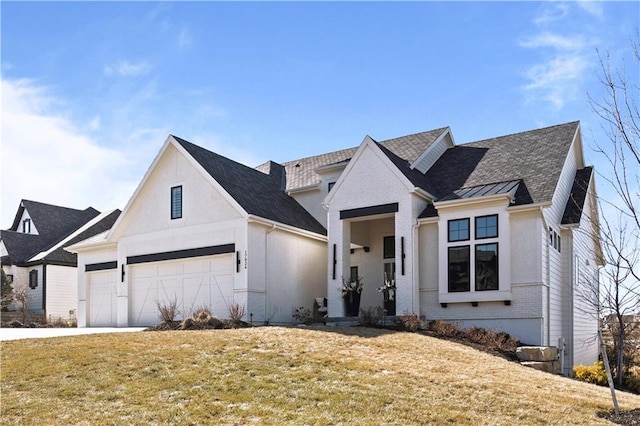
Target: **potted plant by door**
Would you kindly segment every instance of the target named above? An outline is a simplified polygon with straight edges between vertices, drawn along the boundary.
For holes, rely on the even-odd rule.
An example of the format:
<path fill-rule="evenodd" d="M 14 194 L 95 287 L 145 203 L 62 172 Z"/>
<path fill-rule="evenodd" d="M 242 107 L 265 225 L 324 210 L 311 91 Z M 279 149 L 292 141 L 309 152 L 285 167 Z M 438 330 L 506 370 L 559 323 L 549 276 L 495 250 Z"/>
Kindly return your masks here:
<path fill-rule="evenodd" d="M 358 316 L 359 312 L 360 300 L 363 287 L 363 277 L 356 277 L 348 280 L 343 278 L 343 284 L 341 289 L 345 306 L 345 316 L 351 317 Z"/>
<path fill-rule="evenodd" d="M 386 315 L 391 316 L 396 316 L 396 292 L 395 279 L 389 279 L 385 272 L 384 278 L 384 282 L 382 286 L 378 288 L 378 292 L 383 293 L 384 308 Z"/>

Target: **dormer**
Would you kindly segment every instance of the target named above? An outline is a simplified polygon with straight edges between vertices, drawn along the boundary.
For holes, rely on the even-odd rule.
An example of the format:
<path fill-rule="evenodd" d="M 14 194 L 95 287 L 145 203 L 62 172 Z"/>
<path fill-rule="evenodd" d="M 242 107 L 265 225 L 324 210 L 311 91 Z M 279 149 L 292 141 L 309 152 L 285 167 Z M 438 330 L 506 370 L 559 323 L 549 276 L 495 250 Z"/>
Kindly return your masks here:
<path fill-rule="evenodd" d="M 16 232 L 28 234 L 37 235 L 39 234 L 32 219 L 27 210 L 23 207 L 22 215 L 21 215 L 20 219 L 17 223 L 16 229 L 14 229 Z"/>
<path fill-rule="evenodd" d="M 446 150 L 454 146 L 455 144 L 451 130 L 448 126 L 437 138 L 437 139 L 426 148 L 423 153 L 416 158 L 411 165 L 411 168 L 419 171 L 424 174 L 429 170 Z"/>

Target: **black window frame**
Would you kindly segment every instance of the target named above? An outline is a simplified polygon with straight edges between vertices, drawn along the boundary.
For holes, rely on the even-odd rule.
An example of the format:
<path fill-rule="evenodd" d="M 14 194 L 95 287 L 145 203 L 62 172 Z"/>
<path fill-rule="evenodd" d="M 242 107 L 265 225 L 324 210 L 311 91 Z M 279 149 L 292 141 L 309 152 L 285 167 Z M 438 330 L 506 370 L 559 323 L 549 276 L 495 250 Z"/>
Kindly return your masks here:
<path fill-rule="evenodd" d="M 170 210 L 171 220 L 177 219 L 181 219 L 183 216 L 183 196 L 182 185 L 178 185 L 171 187 L 170 195 Z M 176 205 L 179 201 L 179 206 L 178 204 L 179 211 L 176 211 Z M 177 190 L 179 190 L 179 200 L 177 200 Z"/>
<path fill-rule="evenodd" d="M 29 288 L 34 289 L 36 289 L 38 285 L 38 269 L 34 269 L 29 272 Z"/>
<path fill-rule="evenodd" d="M 386 259 L 395 259 L 395 235 L 393 236 L 387 236 L 383 237 L 383 258 Z"/>
<path fill-rule="evenodd" d="M 463 246 L 451 246 L 447 248 L 447 288 L 449 293 L 467 293 L 471 291 L 471 256 L 470 245 L 465 245 Z M 452 287 L 452 283 L 451 254 L 452 250 L 460 251 L 466 249 L 467 265 L 466 270 L 466 274 L 467 280 L 465 288 L 456 288 Z M 464 276 L 465 271 L 459 272 Z"/>
<path fill-rule="evenodd" d="M 470 218 L 466 217 L 468 218 L 464 218 L 454 219 L 448 220 L 447 227 L 447 238 L 448 242 L 453 242 L 468 241 L 470 240 L 471 232 L 470 226 L 471 222 L 470 223 Z M 453 223 L 465 222 L 466 220 L 467 226 L 467 234 L 466 238 L 461 238 L 451 239 L 451 227 Z M 454 232 L 460 232 L 459 229 Z"/>
<path fill-rule="evenodd" d="M 474 217 L 474 227 L 475 239 L 477 240 L 493 238 L 499 238 L 499 227 L 498 214 L 493 214 L 491 215 L 487 215 Z M 478 229 L 482 229 L 486 230 L 490 227 L 486 226 L 480 227 L 478 223 L 479 219 L 487 219 L 490 218 L 495 218 L 495 235 L 491 234 L 492 235 L 478 236 Z"/>
<path fill-rule="evenodd" d="M 500 286 L 499 273 L 499 246 L 498 242 L 492 242 L 490 243 L 486 243 L 476 244 L 474 248 L 474 273 L 475 291 L 499 291 Z M 479 280 L 478 273 L 481 268 L 479 267 L 479 263 L 484 261 L 480 260 L 479 261 L 478 248 L 484 246 L 495 246 L 495 288 L 480 288 L 479 284 Z"/>
<path fill-rule="evenodd" d="M 31 222 L 30 218 L 27 218 L 23 220 L 22 225 L 22 229 L 23 233 L 31 233 Z"/>

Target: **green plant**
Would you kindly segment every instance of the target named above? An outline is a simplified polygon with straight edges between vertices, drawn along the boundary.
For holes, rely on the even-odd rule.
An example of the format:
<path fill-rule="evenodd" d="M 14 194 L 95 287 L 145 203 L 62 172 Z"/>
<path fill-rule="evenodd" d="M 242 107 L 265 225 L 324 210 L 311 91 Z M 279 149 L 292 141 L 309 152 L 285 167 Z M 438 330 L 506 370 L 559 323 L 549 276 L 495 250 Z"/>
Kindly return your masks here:
<path fill-rule="evenodd" d="M 376 307 L 360 308 L 360 314 L 358 320 L 359 324 L 365 327 L 373 327 L 377 326 L 381 324 L 384 318 L 384 311 L 382 307 L 378 306 Z"/>
<path fill-rule="evenodd" d="M 414 313 L 410 313 L 405 310 L 402 315 L 398 317 L 398 321 L 404 331 L 415 332 L 419 330 L 421 326 L 421 321 L 418 314 Z"/>
<path fill-rule="evenodd" d="M 578 380 L 583 381 L 589 383 L 605 386 L 608 384 L 606 372 L 603 361 L 596 361 L 592 366 L 578 365 L 573 367 L 574 376 Z"/>

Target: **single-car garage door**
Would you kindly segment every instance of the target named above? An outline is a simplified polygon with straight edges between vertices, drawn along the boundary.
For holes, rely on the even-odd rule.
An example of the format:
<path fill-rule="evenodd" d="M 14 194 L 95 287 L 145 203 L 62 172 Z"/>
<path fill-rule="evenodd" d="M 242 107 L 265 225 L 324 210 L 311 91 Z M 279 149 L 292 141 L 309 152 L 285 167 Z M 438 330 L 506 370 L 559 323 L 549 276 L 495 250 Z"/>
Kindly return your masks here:
<path fill-rule="evenodd" d="M 113 270 L 87 272 L 88 281 L 87 294 L 87 325 L 91 327 L 113 327 L 117 326 L 117 295 L 116 291 L 117 279 L 117 272 Z"/>
<path fill-rule="evenodd" d="M 211 310 L 212 314 L 220 318 L 228 318 L 228 308 L 233 302 L 233 256 L 225 254 L 187 259 L 136 264 L 129 267 L 129 271 L 131 278 L 129 285 L 129 325 L 134 326 L 149 326 L 159 323 L 158 302 L 165 304 L 176 299 L 182 318 L 190 315 L 199 308 L 205 307 Z"/>

